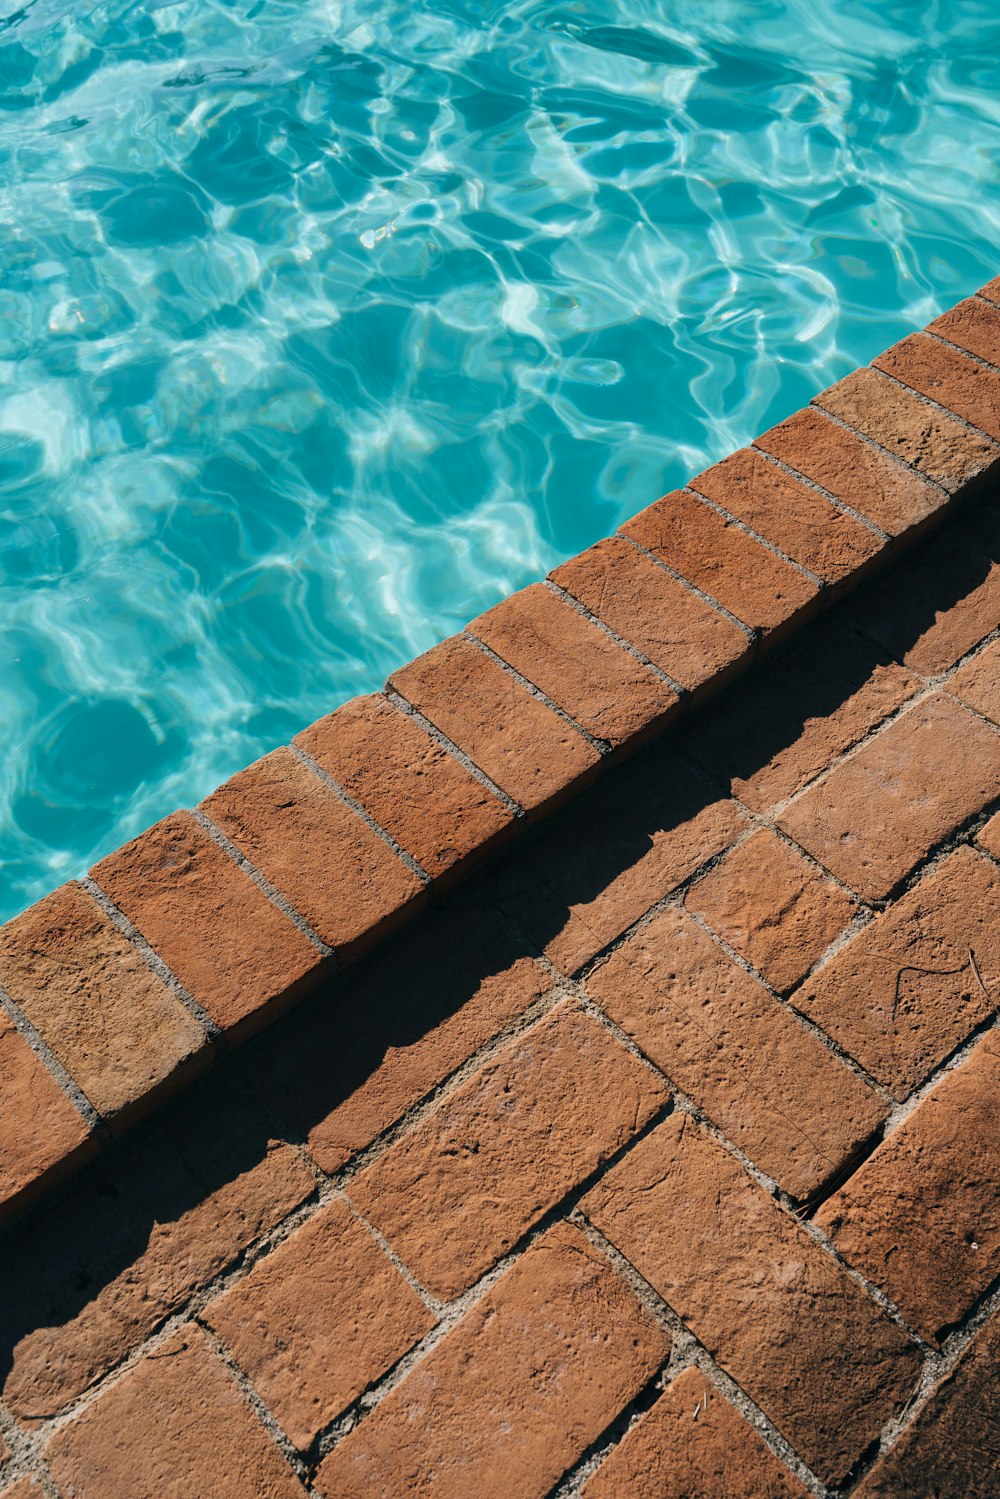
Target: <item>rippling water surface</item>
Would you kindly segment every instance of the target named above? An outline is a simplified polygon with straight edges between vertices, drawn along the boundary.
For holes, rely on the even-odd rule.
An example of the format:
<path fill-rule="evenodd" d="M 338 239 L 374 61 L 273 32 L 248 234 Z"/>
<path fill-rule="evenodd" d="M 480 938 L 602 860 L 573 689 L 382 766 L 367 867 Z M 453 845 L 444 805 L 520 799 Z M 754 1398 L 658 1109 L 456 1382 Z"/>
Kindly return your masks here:
<path fill-rule="evenodd" d="M 994 3 L 888 3 L 884 0 L 568 0 L 258 0 L 0 2 L 0 915 L 8 916 L 178 804 L 194 802 L 218 781 L 572 552 L 1000 270 L 1000 20 Z"/>

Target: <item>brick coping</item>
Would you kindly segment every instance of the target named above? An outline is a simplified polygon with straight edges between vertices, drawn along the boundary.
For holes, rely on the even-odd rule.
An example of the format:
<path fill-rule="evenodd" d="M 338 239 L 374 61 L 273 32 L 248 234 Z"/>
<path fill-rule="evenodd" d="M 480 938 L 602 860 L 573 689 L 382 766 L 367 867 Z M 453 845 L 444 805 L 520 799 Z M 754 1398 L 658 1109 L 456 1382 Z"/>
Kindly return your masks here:
<path fill-rule="evenodd" d="M 801 411 L 632 518 L 617 532 L 475 619 L 465 630 L 392 674 L 383 692 L 353 700 L 227 782 L 193 811 L 176 812 L 0 929 L 0 1222 L 11 1220 L 211 1063 L 428 908 L 492 855 L 539 826 L 597 778 L 676 725 L 765 654 L 991 484 L 1000 469 L 1000 278 L 824 392 Z"/>

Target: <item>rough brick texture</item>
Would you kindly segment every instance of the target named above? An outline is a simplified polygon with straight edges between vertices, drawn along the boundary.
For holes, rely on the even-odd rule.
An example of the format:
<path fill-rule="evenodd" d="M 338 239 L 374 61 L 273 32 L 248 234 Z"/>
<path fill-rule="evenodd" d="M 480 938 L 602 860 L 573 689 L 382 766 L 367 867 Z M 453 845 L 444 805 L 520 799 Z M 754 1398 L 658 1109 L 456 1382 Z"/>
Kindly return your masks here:
<path fill-rule="evenodd" d="M 994 723 L 1000 724 L 1000 641 L 994 641 L 960 667 L 948 681 L 947 690 L 968 706 L 987 717 Z"/>
<path fill-rule="evenodd" d="M 928 324 L 927 331 L 995 365 L 1000 364 L 1000 309 L 977 297 L 970 297 L 960 302 L 954 307 Z"/>
<path fill-rule="evenodd" d="M 58 1177 L 91 1142 L 85 1121 L 47 1069 L 16 1030 L 4 1011 L 0 1008 L 0 1218 L 10 1211 L 23 1195 L 29 1195 L 51 1177 Z"/>
<path fill-rule="evenodd" d="M 919 332 L 906 338 L 879 356 L 874 362 L 875 366 L 918 392 L 939 403 L 994 439 L 1000 438 L 1000 372 L 985 367 Z"/>

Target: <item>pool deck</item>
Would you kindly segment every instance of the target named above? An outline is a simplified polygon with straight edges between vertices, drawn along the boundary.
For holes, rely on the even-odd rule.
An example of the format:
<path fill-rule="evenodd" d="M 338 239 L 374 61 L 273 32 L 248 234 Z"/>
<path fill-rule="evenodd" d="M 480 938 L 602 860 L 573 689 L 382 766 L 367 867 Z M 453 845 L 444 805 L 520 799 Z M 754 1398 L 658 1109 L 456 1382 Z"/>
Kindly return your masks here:
<path fill-rule="evenodd" d="M 1000 924 L 1000 279 L 523 592 L 219 788 L 194 812 L 178 812 L 0 929 L 0 1178 L 5 1290 L 0 1305 L 0 1499 L 326 1495 L 747 1499 L 804 1494 L 985 1499 L 1000 1492 Z"/>

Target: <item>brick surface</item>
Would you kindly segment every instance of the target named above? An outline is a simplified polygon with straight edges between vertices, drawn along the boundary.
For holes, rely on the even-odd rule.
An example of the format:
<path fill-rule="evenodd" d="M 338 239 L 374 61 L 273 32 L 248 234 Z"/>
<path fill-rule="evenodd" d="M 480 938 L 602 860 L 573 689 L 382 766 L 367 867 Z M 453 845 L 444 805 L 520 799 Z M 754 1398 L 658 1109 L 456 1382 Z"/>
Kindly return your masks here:
<path fill-rule="evenodd" d="M 570 1224 L 560 1224 L 540 1239 L 514 1268 L 501 1278 L 393 1392 L 320 1464 L 315 1487 L 329 1499 L 396 1499 L 402 1496 L 466 1499 L 473 1493 L 485 1499 L 542 1499 L 570 1466 L 656 1371 L 669 1351 L 670 1340 L 601 1254 Z"/>
<path fill-rule="evenodd" d="M 61 888 L 0 929 L 0 981 L 99 1113 L 107 1117 L 150 1102 L 151 1094 L 186 1070 L 208 1039 L 203 1029 L 81 887 L 74 883 Z"/>
<path fill-rule="evenodd" d="M 468 1287 L 508 1251 L 541 1216 L 633 1136 L 669 1098 L 666 1088 L 599 1023 L 565 1001 L 446 1098 L 438 1110 L 407 1134 L 347 1187 L 352 1202 L 385 1236 L 422 1283 L 438 1296 L 451 1297 Z"/>
<path fill-rule="evenodd" d="M 994 439 L 1000 438 L 1000 372 L 989 369 L 921 332 L 909 336 L 883 353 L 873 362 L 875 366 L 918 392 L 937 402 Z"/>
<path fill-rule="evenodd" d="M 677 695 L 649 670 L 545 585 L 536 583 L 504 600 L 469 624 L 470 631 L 591 734 L 616 746 L 648 737 L 677 703 Z"/>
<path fill-rule="evenodd" d="M 905 1099 L 995 1009 L 1000 990 L 1000 935 L 995 924 L 1000 897 L 1000 871 L 967 848 L 960 848 L 859 933 L 799 989 L 792 1002 L 821 1027 L 899 1100 Z"/>
<path fill-rule="evenodd" d="M 757 630 L 768 631 L 785 624 L 814 600 L 817 588 L 808 578 L 749 536 L 746 532 L 686 491 L 676 491 L 655 502 L 621 527 L 619 532 L 645 548 L 728 609 L 745 624 Z"/>
<path fill-rule="evenodd" d="M 213 1499 L 291 1499 L 305 1492 L 227 1370 L 214 1355 L 201 1331 L 189 1324 L 133 1368 L 128 1374 L 53 1436 L 46 1453 L 52 1473 L 68 1499 L 134 1499 L 141 1494 L 180 1499 L 180 1495 L 211 1495 Z"/>
<path fill-rule="evenodd" d="M 218 847 L 190 814 L 178 811 L 102 861 L 91 872 L 99 886 L 125 914 L 214 1021 L 226 1030 L 263 1019 L 261 1011 L 281 1000 L 289 1002 L 317 981 L 322 960 L 320 953 L 232 860 Z"/>
<path fill-rule="evenodd" d="M 968 706 L 989 718 L 995 723 L 1000 724 L 1000 639 L 988 645 L 978 654 L 961 666 L 948 681 L 947 690 Z"/>
<path fill-rule="evenodd" d="M 993 364 L 1000 364 L 1000 309 L 976 297 L 963 300 L 927 325 L 927 330 Z"/>
<path fill-rule="evenodd" d="M 11 1485 L 0 1492 L 0 1499 L 41 1499 L 43 1491 L 33 1478 L 26 1477 L 16 1481 Z"/>
<path fill-rule="evenodd" d="M 723 1367 L 768 1416 L 823 1482 L 838 1483 L 877 1435 L 886 1419 L 902 1405 L 920 1372 L 915 1347 L 812 1238 L 749 1179 L 737 1162 L 682 1114 L 674 1114 L 635 1149 L 583 1199 L 582 1209 L 665 1299 Z"/>
<path fill-rule="evenodd" d="M 881 1101 L 752 977 L 732 963 L 715 943 L 681 912 L 668 909 L 634 935 L 587 979 L 588 992 L 640 1047 L 757 1165 L 798 1198 L 805 1198 L 845 1165 L 886 1116 Z"/>
<path fill-rule="evenodd" d="M 866 898 L 881 899 L 949 832 L 994 798 L 1000 771 L 1000 738 L 950 698 L 935 694 L 915 705 L 799 797 L 777 819 L 784 830 L 846 884 Z"/>
<path fill-rule="evenodd" d="M 433 1325 L 436 1320 L 343 1201 L 335 1201 L 290 1235 L 287 1240 L 205 1310 L 201 1317 L 219 1334 L 296 1447 L 304 1451 L 323 1427 L 402 1357 Z"/>
<path fill-rule="evenodd" d="M 828 946 L 848 927 L 857 909 L 853 901 L 799 852 L 766 829 L 749 836 L 689 890 L 685 902 L 687 909 L 703 917 L 710 927 L 755 967 L 774 988 L 783 993 L 800 981 Z"/>
<path fill-rule="evenodd" d="M 977 842 L 996 859 L 1000 859 L 1000 813 L 993 816 L 976 835 Z"/>
<path fill-rule="evenodd" d="M 592 778 L 601 759 L 598 749 L 467 638 L 456 635 L 392 674 L 387 682 L 461 749 L 476 765 L 532 817 L 552 810 L 573 789 L 578 789 Z"/>
<path fill-rule="evenodd" d="M 432 877 L 442 877 L 462 860 L 486 854 L 512 825 L 512 814 L 506 806 L 451 755 L 441 748 L 411 717 L 378 694 L 353 700 L 297 735 L 294 742 L 312 756 Z"/>
<path fill-rule="evenodd" d="M 44 1066 L 0 1008 L 0 1216 L 4 1216 L 20 1198 L 66 1168 L 79 1153 L 85 1152 L 91 1143 L 84 1120 Z"/>
<path fill-rule="evenodd" d="M 980 1042 L 968 1060 L 945 1077 L 851 1179 L 819 1209 L 816 1222 L 828 1232 L 843 1256 L 887 1292 L 913 1327 L 932 1342 L 960 1319 L 1000 1272 L 1000 1135 L 997 1130 L 996 1096 L 1000 1080 L 1000 1043 L 993 1033 Z"/>

